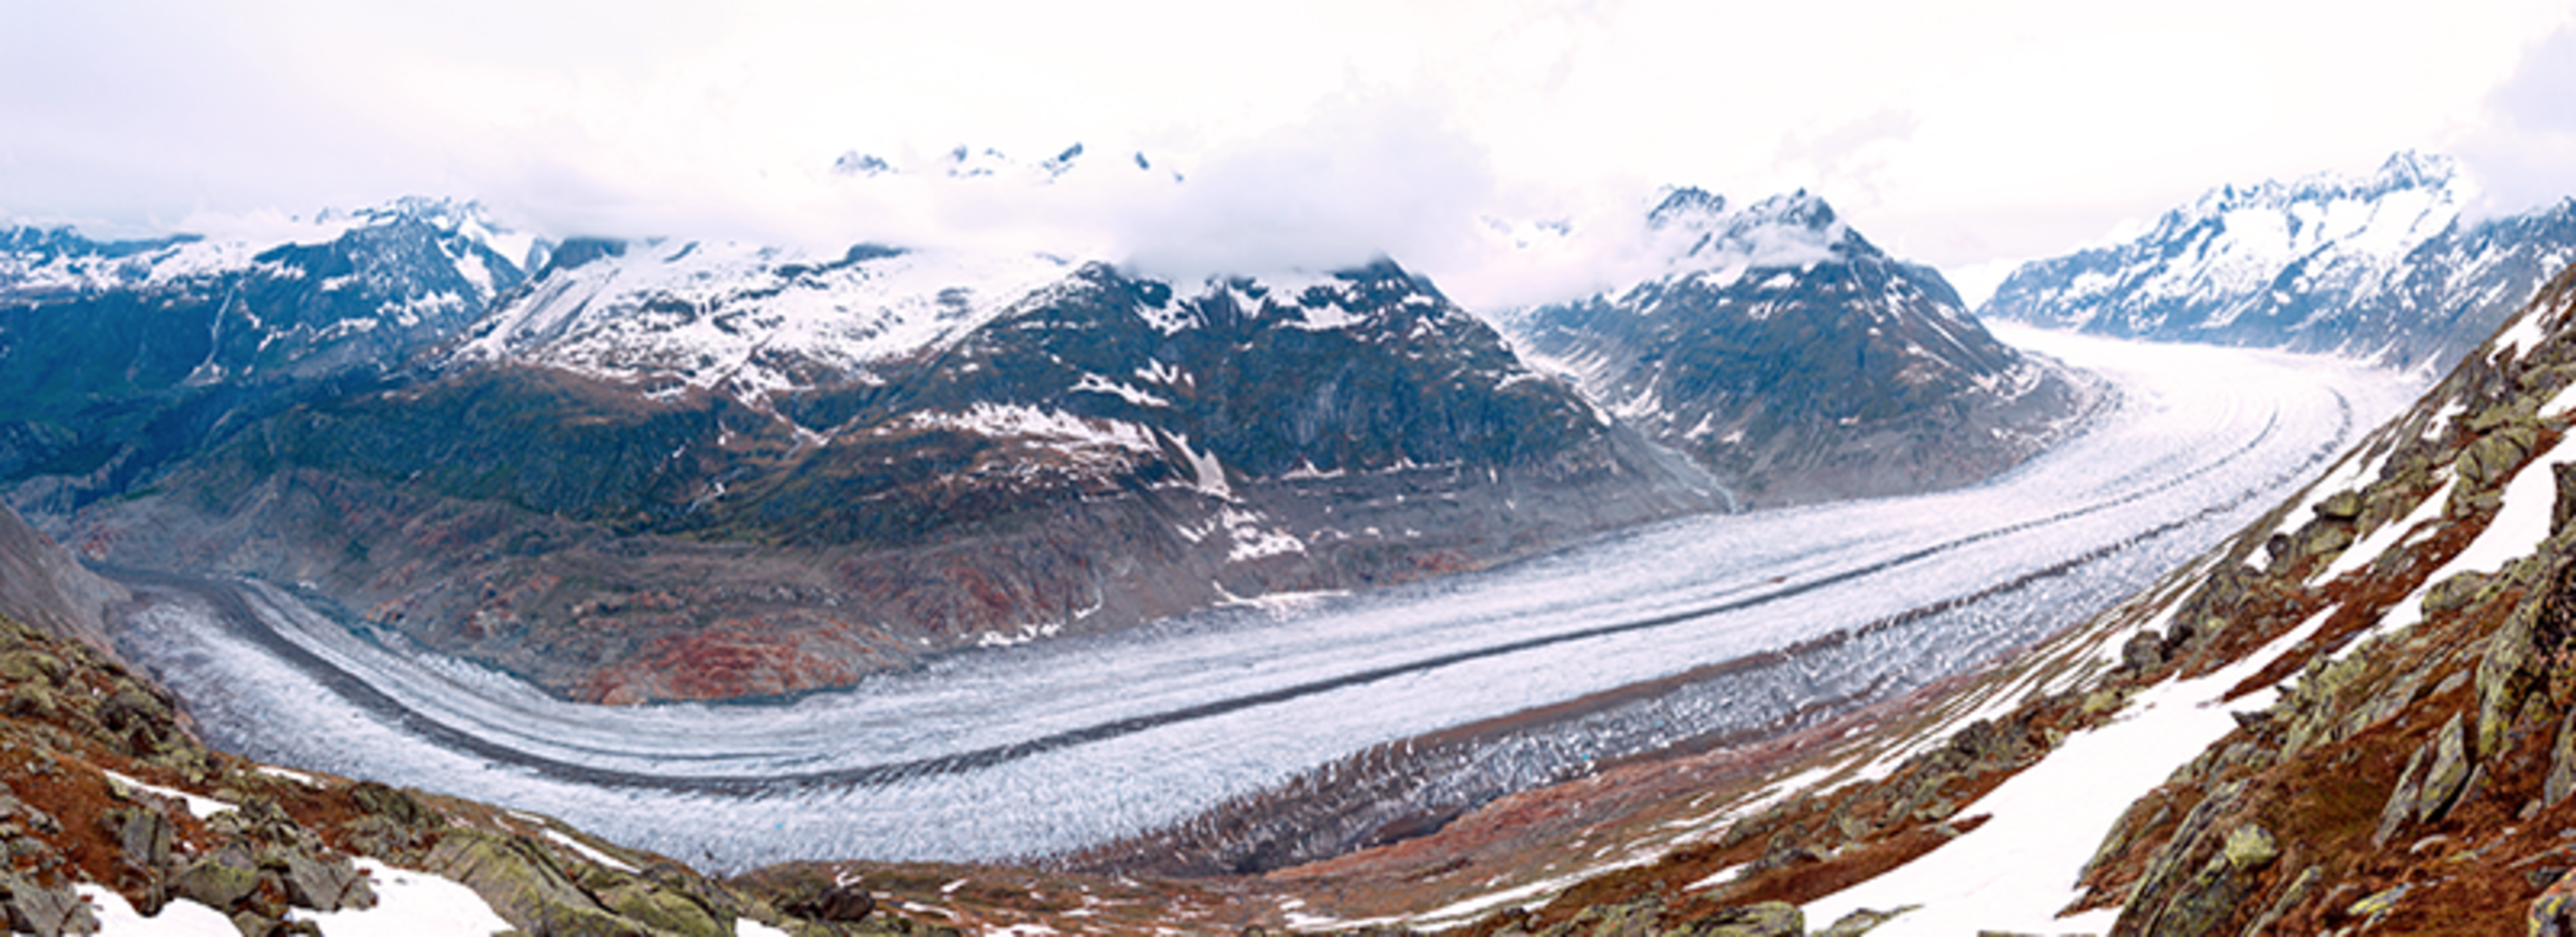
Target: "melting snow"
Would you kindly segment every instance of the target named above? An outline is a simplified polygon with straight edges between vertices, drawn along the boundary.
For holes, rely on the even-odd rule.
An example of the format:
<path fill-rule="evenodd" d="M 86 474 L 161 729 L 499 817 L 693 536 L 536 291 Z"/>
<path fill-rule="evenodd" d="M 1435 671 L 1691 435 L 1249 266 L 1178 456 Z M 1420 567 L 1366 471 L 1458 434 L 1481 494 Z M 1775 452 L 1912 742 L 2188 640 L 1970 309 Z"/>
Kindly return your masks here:
<path fill-rule="evenodd" d="M 1992 815 L 1988 822 L 1895 871 L 1805 905 L 1807 920 L 1830 923 L 1855 910 L 1921 905 L 1872 931 L 1873 936 L 1948 935 L 1994 931 L 2034 933 L 2109 932 L 2117 911 L 2097 911 L 2062 919 L 2056 915 L 2076 898 L 2075 877 L 2128 806 L 2167 779 L 2173 771 L 2237 727 L 2221 695 L 2318 631 L 2331 611 L 2319 613 L 2241 662 L 2196 680 L 2171 680 L 2141 692 L 2113 723 L 2074 734 L 2041 761 L 1960 810 L 1958 816 Z"/>
<path fill-rule="evenodd" d="M 144 917 L 120 894 L 97 884 L 83 883 L 75 886 L 78 893 L 89 901 L 101 926 L 99 937 L 239 937 L 239 931 L 224 914 L 204 904 L 185 898 L 173 898 L 154 916 Z M 396 933 L 426 937 L 431 934 L 479 933 L 488 934 L 509 928 L 505 921 L 497 929 L 475 932 L 416 930 Z"/>
<path fill-rule="evenodd" d="M 1139 389 L 1114 381 L 1097 374 L 1086 373 L 1069 391 L 1075 393 L 1099 393 L 1118 397 L 1140 407 L 1166 408 L 1171 406 L 1170 402 Z"/>
<path fill-rule="evenodd" d="M 461 883 L 434 874 L 391 866 L 374 859 L 361 857 L 354 861 L 369 877 L 378 903 L 371 909 L 330 912 L 295 911 L 294 918 L 313 921 L 326 937 L 440 937 L 493 934 L 514 930 L 479 895 Z"/>
<path fill-rule="evenodd" d="M 2456 479 L 2446 479 L 2441 486 L 2403 518 L 2383 524 L 2349 547 L 2322 570 L 2312 575 L 2310 582 L 2328 582 L 2348 572 L 2368 566 L 2393 547 L 2407 540 L 2419 525 L 2439 518 L 2448 502 L 2450 493 L 2456 483 Z"/>
<path fill-rule="evenodd" d="M 2546 317 L 2540 309 L 2524 309 L 2493 339 L 2491 360 L 2500 361 L 2515 358 L 2538 346 L 2549 335 L 2542 320 Z"/>
<path fill-rule="evenodd" d="M 212 798 L 188 793 L 171 788 L 149 784 L 115 771 L 101 770 L 103 774 L 113 782 L 128 788 L 152 794 L 160 797 L 184 802 L 191 814 L 202 820 L 227 811 L 238 809 L 235 804 Z"/>
<path fill-rule="evenodd" d="M 2576 459 L 2576 436 L 2569 436 L 2547 452 L 2530 460 L 2505 489 L 2502 505 L 2489 525 L 2463 550 L 2425 582 L 2432 583 L 2462 571 L 2494 572 L 2512 561 L 2532 554 L 2547 537 L 2556 490 L 2554 475 L 2546 466 Z"/>
<path fill-rule="evenodd" d="M 615 870 L 632 874 L 640 872 L 639 868 L 562 832 L 549 827 L 541 832 L 546 839 L 570 849 L 596 864 Z"/>

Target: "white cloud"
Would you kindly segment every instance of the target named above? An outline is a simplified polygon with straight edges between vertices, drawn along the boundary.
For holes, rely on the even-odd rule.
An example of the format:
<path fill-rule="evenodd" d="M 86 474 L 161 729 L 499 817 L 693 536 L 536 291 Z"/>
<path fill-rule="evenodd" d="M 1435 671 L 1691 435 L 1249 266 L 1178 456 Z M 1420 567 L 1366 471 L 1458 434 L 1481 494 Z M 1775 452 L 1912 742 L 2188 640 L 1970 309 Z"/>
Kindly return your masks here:
<path fill-rule="evenodd" d="M 2500 197 L 2533 200 L 2576 190 L 2565 52 L 2524 52 L 2567 20 L 2568 0 L 2513 0 L 2437 7 L 2389 0 L 2248 5 L 2225 0 L 2113 6 L 2010 0 L 1788 4 L 1766 2 L 1123 4 L 508 4 L 482 0 L 412 7 L 307 4 L 0 3 L 0 212 L 144 229 L 202 212 L 303 211 L 425 193 L 474 197 L 547 232 L 820 239 L 860 236 L 1098 245 L 1178 268 L 1238 263 L 1325 264 L 1380 251 L 1489 295 L 1569 289 L 1599 269 L 1486 269 L 1487 246 L 1465 236 L 1484 216 L 1516 222 L 1627 212 L 1659 183 L 1695 183 L 1742 201 L 1806 186 L 1891 252 L 1947 266 L 2055 253 L 2224 183 L 2372 169 L 2393 149 L 2458 147 Z M 1079 140 L 1097 163 L 1138 149 L 1193 176 L 1177 193 L 1130 176 L 1069 178 L 1041 196 L 925 181 L 852 187 L 825 170 L 845 149 L 919 161 L 963 143 L 1035 159 Z"/>
<path fill-rule="evenodd" d="M 2511 214 L 2576 195 L 2570 176 L 2576 174 L 2576 21 L 2564 22 L 2522 55 L 2518 69 L 2488 95 L 2482 108 L 2451 148 L 2466 162 L 2480 186 L 2480 201 L 2471 208 L 2475 215 Z"/>

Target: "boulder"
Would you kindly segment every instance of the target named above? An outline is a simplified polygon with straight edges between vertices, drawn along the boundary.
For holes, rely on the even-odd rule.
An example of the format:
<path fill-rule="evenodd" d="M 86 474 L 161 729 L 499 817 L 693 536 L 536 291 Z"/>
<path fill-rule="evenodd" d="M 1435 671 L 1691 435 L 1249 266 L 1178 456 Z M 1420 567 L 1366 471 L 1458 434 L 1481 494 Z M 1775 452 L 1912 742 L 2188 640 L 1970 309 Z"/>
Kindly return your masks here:
<path fill-rule="evenodd" d="M 33 934 L 39 937 L 60 937 L 67 934 L 94 934 L 99 932 L 100 924 L 90 906 L 69 886 L 44 887 L 16 875 L 0 874 L 0 899 L 4 899 L 7 922 L 12 933 Z"/>
<path fill-rule="evenodd" d="M 787 914 L 808 919 L 833 922 L 854 922 L 866 919 L 875 909 L 875 899 L 856 883 L 837 884 L 787 903 L 782 909 Z"/>
<path fill-rule="evenodd" d="M 463 883 L 484 899 L 500 916 L 536 937 L 630 937 L 646 933 L 643 928 L 603 908 L 571 881 L 547 849 L 527 837 L 500 835 L 469 830 L 450 831 L 428 854 L 424 870 Z"/>
<path fill-rule="evenodd" d="M 1850 912 L 1816 935 L 1816 937 L 1860 937 L 1884 923 L 1917 907 L 1909 905 L 1886 911 L 1881 911 L 1863 908 Z"/>
<path fill-rule="evenodd" d="M 657 887 L 649 881 L 638 880 L 631 883 L 603 891 L 599 895 L 600 902 L 615 913 L 643 925 L 655 934 L 682 935 L 686 937 L 732 937 L 733 929 L 729 920 L 720 922 L 712 911 L 684 894 Z"/>
<path fill-rule="evenodd" d="M 2472 766 L 2467 756 L 2467 740 L 2464 714 L 2455 713 L 2436 734 L 2434 759 L 2425 774 L 2414 808 L 2416 822 L 2429 824 L 2444 815 L 2457 799 L 2470 777 Z"/>
<path fill-rule="evenodd" d="M 1774 901 L 1725 909 L 1693 919 L 1664 933 L 1692 937 L 1800 937 L 1804 932 L 1804 913 L 1795 905 Z"/>
<path fill-rule="evenodd" d="M 286 890 L 289 902 L 297 906 L 328 912 L 345 908 L 358 909 L 373 907 L 375 900 L 371 885 L 346 857 L 317 858 L 300 851 L 288 851 L 281 857 L 283 872 L 280 879 Z"/>
<path fill-rule="evenodd" d="M 219 854 L 200 859 L 183 868 L 171 883 L 172 893 L 220 910 L 230 908 L 256 891 L 260 878 L 257 866 L 234 857 Z"/>
<path fill-rule="evenodd" d="M 2269 864 L 2279 854 L 2275 840 L 2263 827 L 2250 823 L 2238 827 L 2230 833 L 2222 848 L 2222 858 L 2234 868 L 2245 871 L 2257 870 Z"/>
<path fill-rule="evenodd" d="M 2576 708 L 2571 710 L 2559 728 L 2553 750 L 2551 767 L 2544 782 L 2543 805 L 2553 807 L 2576 791 Z"/>

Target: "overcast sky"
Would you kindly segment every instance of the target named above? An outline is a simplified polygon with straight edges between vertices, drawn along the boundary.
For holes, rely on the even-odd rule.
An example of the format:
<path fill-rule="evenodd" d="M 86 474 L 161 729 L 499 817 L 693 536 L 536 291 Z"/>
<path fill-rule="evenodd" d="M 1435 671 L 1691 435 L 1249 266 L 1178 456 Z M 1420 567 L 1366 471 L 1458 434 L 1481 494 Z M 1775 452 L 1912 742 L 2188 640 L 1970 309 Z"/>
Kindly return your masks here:
<path fill-rule="evenodd" d="M 408 193 L 479 198 L 511 222 L 549 234 L 1002 243 L 1091 251 L 1179 268 L 1344 263 L 1381 251 L 1431 273 L 1460 298 L 1500 304 L 1547 289 L 1479 245 L 1495 222 L 1633 214 L 1659 184 L 1696 184 L 1741 202 L 1797 187 L 1817 192 L 1880 245 L 1979 285 L 2010 260 L 2058 254 L 2224 184 L 2372 169 L 2400 148 L 2453 153 L 2467 160 L 2497 212 L 2576 195 L 2576 35 L 2569 0 L 2479 3 L 2033 2 L 1147 3 L 521 4 L 66 4 L 0 0 L 0 216 L 131 233 L 211 225 L 218 216 L 370 204 Z M 1078 142 L 1086 155 L 1063 185 L 947 184 L 936 170 L 952 147 L 994 148 L 1029 166 Z M 830 172 L 843 152 L 877 155 L 908 172 L 860 180 Z"/>

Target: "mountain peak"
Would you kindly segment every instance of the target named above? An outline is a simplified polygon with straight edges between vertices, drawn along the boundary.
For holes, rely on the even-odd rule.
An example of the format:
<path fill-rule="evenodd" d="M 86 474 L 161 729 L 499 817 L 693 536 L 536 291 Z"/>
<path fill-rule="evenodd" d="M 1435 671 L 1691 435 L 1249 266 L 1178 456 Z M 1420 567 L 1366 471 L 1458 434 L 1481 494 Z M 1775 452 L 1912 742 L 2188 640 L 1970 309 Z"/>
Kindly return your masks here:
<path fill-rule="evenodd" d="M 1666 187 L 1660 203 L 1648 213 L 1648 226 L 1658 228 L 1694 219 L 1723 217 L 1727 203 L 1725 198 L 1693 186 Z"/>
<path fill-rule="evenodd" d="M 1801 266 L 1878 252 L 1846 226 L 1824 199 L 1804 190 L 1770 196 L 1730 213 L 1725 198 L 1694 187 L 1670 187 L 1647 217 L 1647 228 L 1676 272 L 1730 268 Z"/>
<path fill-rule="evenodd" d="M 2411 150 L 2403 150 L 2391 155 L 2377 171 L 2372 180 L 2385 189 L 2410 188 L 2448 188 L 2459 178 L 2460 172 L 2458 161 L 2442 154 L 2429 154 Z"/>
<path fill-rule="evenodd" d="M 2372 357 L 2394 365 L 2446 364 L 2485 336 L 2518 301 L 2557 272 L 2576 237 L 2576 221 L 2542 210 L 2508 218 L 2479 220 L 2463 216 L 2475 186 L 2454 158 L 2405 150 L 2392 155 L 2366 177 L 2320 172 L 2293 181 L 2219 187 L 2161 216 L 2154 228 L 2131 240 L 2025 265 L 2001 283 L 1980 314 L 2102 334 L 2286 348 Z"/>

